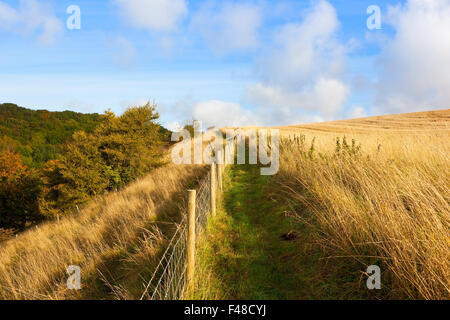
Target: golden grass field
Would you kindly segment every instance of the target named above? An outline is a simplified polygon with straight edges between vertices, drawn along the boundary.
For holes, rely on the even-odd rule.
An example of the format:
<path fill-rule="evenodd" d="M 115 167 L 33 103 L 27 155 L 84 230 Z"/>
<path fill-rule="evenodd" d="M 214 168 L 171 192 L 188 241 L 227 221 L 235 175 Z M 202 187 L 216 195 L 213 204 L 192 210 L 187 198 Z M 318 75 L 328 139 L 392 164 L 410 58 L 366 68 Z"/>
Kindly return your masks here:
<path fill-rule="evenodd" d="M 279 128 L 283 137 L 288 138 L 282 144 L 281 150 L 280 171 L 276 179 L 289 201 L 302 203 L 307 212 L 313 213 L 311 218 L 302 212 L 292 213 L 301 221 L 311 219 L 316 231 L 316 238 L 331 259 L 337 264 L 351 260 L 367 265 L 371 263 L 383 264 L 385 279 L 389 279 L 390 298 L 450 299 L 450 110 L 435 111 L 292 126 Z M 343 147 L 341 139 L 345 136 L 349 147 Z M 311 155 L 311 144 L 314 138 L 314 150 Z M 336 140 L 337 136 L 341 138 L 338 147 Z M 356 143 L 352 149 L 352 138 Z"/>
<path fill-rule="evenodd" d="M 8 241 L 0 243 L 0 299 L 138 299 L 143 292 L 145 282 L 152 271 L 158 252 L 163 248 L 171 229 L 180 219 L 180 207 L 186 189 L 205 173 L 205 169 L 198 166 L 177 166 L 171 165 L 157 169 L 144 178 L 120 192 L 109 194 L 94 200 L 78 214 L 63 218 L 60 222 L 49 222 L 27 231 Z M 68 290 L 66 284 L 67 277 L 66 268 L 70 265 L 79 265 L 81 269 L 83 290 L 77 292 Z"/>
<path fill-rule="evenodd" d="M 314 239 L 322 248 L 323 256 L 340 264 L 351 262 L 364 266 L 373 263 L 382 265 L 384 279 L 389 280 L 389 298 L 436 299 L 450 299 L 450 110 L 367 118 L 284 127 L 279 128 L 284 139 L 281 144 L 280 171 L 273 179 L 276 192 L 292 204 L 292 216 L 313 226 Z M 59 222 L 48 222 L 29 230 L 10 240 L 0 243 L 0 299 L 65 299 L 104 298 L 133 299 L 138 298 L 174 225 L 179 221 L 185 190 L 207 172 L 202 167 L 168 165 L 154 171 L 122 191 L 109 194 L 91 201 L 80 213 L 65 217 Z M 72 264 L 82 266 L 83 290 L 73 293 L 66 288 L 66 267 Z M 348 142 L 348 147 L 341 140 L 345 136 Z M 336 141 L 340 137 L 338 152 Z"/>

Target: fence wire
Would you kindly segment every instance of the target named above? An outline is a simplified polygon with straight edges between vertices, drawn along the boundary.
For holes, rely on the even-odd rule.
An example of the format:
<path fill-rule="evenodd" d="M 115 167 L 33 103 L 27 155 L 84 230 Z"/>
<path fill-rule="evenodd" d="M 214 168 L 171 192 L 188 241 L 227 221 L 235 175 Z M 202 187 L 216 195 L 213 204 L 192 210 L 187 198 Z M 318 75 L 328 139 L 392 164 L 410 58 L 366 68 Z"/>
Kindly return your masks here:
<path fill-rule="evenodd" d="M 184 294 L 187 282 L 186 271 L 187 267 L 186 262 L 187 226 L 187 208 L 183 213 L 183 217 L 161 258 L 154 271 L 150 280 L 147 284 L 143 293 L 140 299 L 163 300 L 180 300 L 184 298 Z M 211 171 L 199 183 L 196 194 L 196 203 L 195 210 L 196 220 L 195 227 L 197 235 L 203 231 L 206 225 L 211 209 Z M 225 154 L 220 153 L 217 156 L 222 159 L 222 164 L 224 157 L 226 165 L 231 163 L 227 157 L 228 154 L 234 157 L 236 138 L 234 136 L 225 140 Z M 219 192 L 217 175 L 215 189 Z M 216 166 L 216 175 L 220 169 Z M 221 166 L 223 171 L 224 165 Z"/>
<path fill-rule="evenodd" d="M 147 284 L 144 292 L 141 297 L 141 300 L 145 299 L 158 300 L 179 300 L 183 298 L 186 285 L 186 253 L 187 231 L 187 211 L 184 211 L 182 220 L 178 226 L 158 264 L 152 275 L 151 279 Z M 199 184 L 196 194 L 196 233 L 197 235 L 205 228 L 209 213 L 211 212 L 211 187 L 210 189 L 211 176 L 210 172 Z"/>

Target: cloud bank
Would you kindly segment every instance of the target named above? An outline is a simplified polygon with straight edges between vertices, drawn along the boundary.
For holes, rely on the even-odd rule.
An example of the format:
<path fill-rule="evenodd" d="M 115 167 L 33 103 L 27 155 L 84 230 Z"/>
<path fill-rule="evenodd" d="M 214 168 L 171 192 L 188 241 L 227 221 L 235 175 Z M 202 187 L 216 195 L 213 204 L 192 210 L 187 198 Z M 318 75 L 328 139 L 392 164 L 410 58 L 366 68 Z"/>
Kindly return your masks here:
<path fill-rule="evenodd" d="M 18 7 L 14 8 L 2 1 L 0 1 L 0 30 L 25 35 L 32 35 L 37 34 L 39 43 L 47 45 L 54 43 L 56 39 L 63 31 L 63 24 L 55 15 L 52 8 L 49 4 L 35 0 L 20 0 Z"/>
<path fill-rule="evenodd" d="M 347 50 L 347 46 L 339 41 L 336 34 L 339 28 L 339 23 L 335 9 L 326 1 L 318 1 L 308 11 L 303 21 L 283 25 L 275 37 L 274 44 L 256 64 L 257 71 L 260 81 L 256 84 L 248 87 L 246 93 L 246 101 L 264 110 L 270 119 L 275 119 L 282 123 L 290 123 L 304 119 L 332 119 L 342 112 L 344 104 L 349 94 L 350 90 L 341 77 L 341 73 Z"/>
<path fill-rule="evenodd" d="M 404 6 L 389 7 L 388 14 L 388 21 L 395 30 L 395 36 L 387 42 L 378 60 L 378 64 L 380 68 L 379 80 L 376 87 L 375 113 L 394 113 L 420 111 L 428 109 L 450 108 L 450 0 L 409 0 Z"/>

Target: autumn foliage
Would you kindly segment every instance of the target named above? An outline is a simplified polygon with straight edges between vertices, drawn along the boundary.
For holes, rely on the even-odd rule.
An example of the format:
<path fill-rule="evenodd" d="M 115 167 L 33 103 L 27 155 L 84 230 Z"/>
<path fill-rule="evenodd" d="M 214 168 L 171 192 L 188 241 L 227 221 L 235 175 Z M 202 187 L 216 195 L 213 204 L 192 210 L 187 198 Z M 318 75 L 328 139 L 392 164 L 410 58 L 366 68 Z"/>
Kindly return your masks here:
<path fill-rule="evenodd" d="M 148 105 L 130 108 L 119 117 L 109 110 L 100 117 L 98 126 L 90 132 L 78 131 L 73 134 L 71 139 L 62 146 L 62 152 L 54 159 L 48 161 L 39 169 L 28 169 L 22 162 L 18 154 L 5 147 L 0 149 L 0 228 L 5 229 L 10 228 L 21 229 L 44 218 L 54 218 L 58 215 L 73 211 L 88 200 L 105 192 L 118 190 L 147 173 L 153 168 L 161 164 L 162 147 L 165 133 L 161 126 L 156 122 L 159 117 L 154 105 Z M 12 145 L 8 139 L 2 139 L 4 146 Z"/>
<path fill-rule="evenodd" d="M 122 116 L 117 116 L 108 110 L 103 117 L 101 124 L 91 133 L 81 131 L 74 134 L 71 142 L 66 145 L 64 155 L 55 160 L 47 162 L 42 171 L 44 190 L 40 203 L 41 209 L 47 216 L 53 216 L 57 213 L 73 210 L 75 206 L 84 202 L 107 191 L 114 191 L 120 189 L 157 166 L 161 163 L 161 155 L 160 148 L 163 142 L 160 130 L 160 125 L 155 122 L 159 117 L 153 105 L 148 104 L 141 107 L 129 108 Z"/>
<path fill-rule="evenodd" d="M 38 200 L 40 193 L 40 181 L 39 177 L 35 171 L 30 169 L 23 165 L 19 155 L 13 152 L 5 151 L 0 156 L 0 227 L 8 228 L 23 229 L 27 222 L 35 222 L 42 219 L 39 209 Z"/>

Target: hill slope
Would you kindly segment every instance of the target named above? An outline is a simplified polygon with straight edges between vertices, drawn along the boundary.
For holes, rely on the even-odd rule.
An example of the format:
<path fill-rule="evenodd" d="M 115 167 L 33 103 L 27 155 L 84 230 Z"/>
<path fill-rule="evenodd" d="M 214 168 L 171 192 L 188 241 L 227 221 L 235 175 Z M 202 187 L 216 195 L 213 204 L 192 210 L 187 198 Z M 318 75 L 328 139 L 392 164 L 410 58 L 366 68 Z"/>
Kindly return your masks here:
<path fill-rule="evenodd" d="M 450 299 L 450 149 L 450 110 L 376 117 L 284 127 L 280 127 L 283 138 L 280 144 L 280 169 L 277 175 L 262 179 L 258 171 L 247 164 L 226 169 L 231 178 L 225 190 L 220 214 L 210 222 L 205 240 L 200 245 L 197 290 L 193 296 L 204 299 L 300 298 L 329 299 Z M 381 271 L 381 290 L 369 290 L 366 284 L 370 265 L 377 265 Z"/>
<path fill-rule="evenodd" d="M 450 109 L 442 110 L 421 112 L 378 116 L 325 122 L 278 127 L 280 129 L 285 132 L 294 132 L 298 130 L 337 133 L 405 133 L 432 132 L 438 133 L 442 131 L 446 131 L 450 130 Z"/>
<path fill-rule="evenodd" d="M 344 291 L 353 291 L 358 280 L 357 273 L 364 274 L 368 265 L 378 265 L 383 272 L 382 293 L 384 297 L 399 298 L 446 299 L 450 298 L 450 189 L 450 110 L 434 111 L 356 119 L 281 128 L 285 136 L 291 135 L 291 139 L 285 142 L 281 157 L 281 167 L 277 179 L 278 188 L 286 192 L 286 199 L 297 209 L 292 213 L 301 221 L 313 221 L 315 240 L 320 242 L 324 252 L 334 263 L 333 269 L 348 275 L 354 274 L 353 287 L 349 283 Z M 359 286 L 359 290 L 367 291 L 364 280 Z"/>
<path fill-rule="evenodd" d="M 198 245 L 197 298 L 332 298 L 345 299 L 378 298 L 448 299 L 450 295 L 450 196 L 448 187 L 450 183 L 449 159 L 450 151 L 448 120 L 442 120 L 442 130 L 432 130 L 436 114 L 428 113 L 429 117 L 409 123 L 403 119 L 400 126 L 417 128 L 400 133 L 394 124 L 388 129 L 374 127 L 364 132 L 344 131 L 348 138 L 355 138 L 355 144 L 343 139 L 343 132 L 308 129 L 312 126 L 365 127 L 367 121 L 387 122 L 391 118 L 395 121 L 410 116 L 400 115 L 368 120 L 345 120 L 345 126 L 340 122 L 301 126 L 288 132 L 281 144 L 280 171 L 276 176 L 261 177 L 252 165 L 229 168 L 221 208 L 216 218 L 211 219 L 206 233 Z M 157 169 L 145 178 L 122 191 L 97 198 L 76 216 L 45 224 L 3 244 L 0 253 L 0 297 L 13 299 L 72 298 L 136 298 L 140 296 L 143 282 L 151 273 L 173 225 L 179 220 L 181 194 L 206 172 L 197 166 L 170 166 Z M 73 294 L 65 288 L 65 268 L 70 264 L 81 265 L 83 272 L 83 290 Z M 379 265 L 382 271 L 382 291 L 368 291 L 366 270 L 368 265 Z"/>
<path fill-rule="evenodd" d="M 205 173 L 204 167 L 196 166 L 181 166 L 169 165 L 153 171 L 148 175 L 121 191 L 112 193 L 96 198 L 78 213 L 62 218 L 60 222 L 56 221 L 47 222 L 37 227 L 21 233 L 18 237 L 1 243 L 0 254 L 0 299 L 139 299 L 144 289 L 144 283 L 150 278 L 154 265 L 158 258 L 176 224 L 180 221 L 185 190 L 194 187 L 196 183 Z M 76 292 L 68 290 L 66 284 L 67 277 L 66 268 L 70 265 L 77 265 L 81 267 L 82 279 L 82 290 Z"/>
<path fill-rule="evenodd" d="M 52 112 L 45 110 L 31 110 L 17 106 L 14 104 L 6 103 L 0 105 L 0 151 L 4 150 L 8 150 L 16 152 L 20 154 L 24 163 L 29 166 L 36 167 L 40 167 L 47 161 L 55 158 L 61 151 L 61 145 L 76 131 L 82 131 L 89 132 L 93 130 L 100 121 L 100 115 L 96 114 L 83 114 L 70 111 L 58 112 Z"/>

